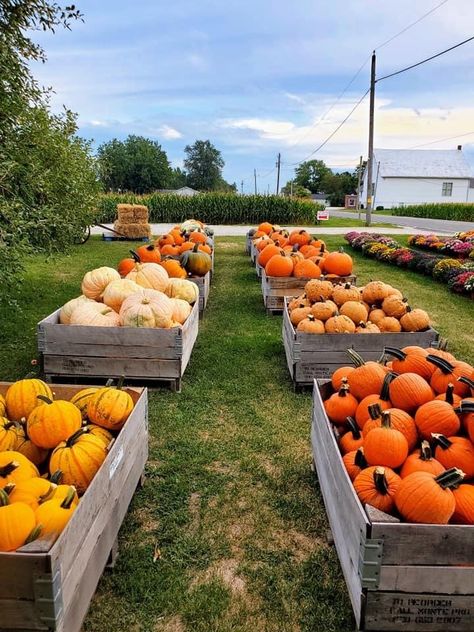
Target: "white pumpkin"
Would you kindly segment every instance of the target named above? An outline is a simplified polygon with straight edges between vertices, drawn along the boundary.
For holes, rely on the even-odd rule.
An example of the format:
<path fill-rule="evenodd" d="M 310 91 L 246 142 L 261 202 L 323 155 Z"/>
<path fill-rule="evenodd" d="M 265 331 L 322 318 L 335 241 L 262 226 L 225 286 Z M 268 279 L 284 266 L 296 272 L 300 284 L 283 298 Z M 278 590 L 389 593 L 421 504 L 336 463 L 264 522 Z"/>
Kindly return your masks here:
<path fill-rule="evenodd" d="M 127 327 L 150 328 L 171 328 L 173 321 L 173 303 L 164 293 L 151 289 L 143 288 L 127 297 L 122 304 L 120 312 L 120 320 L 122 325 Z"/>
<path fill-rule="evenodd" d="M 59 318 L 60 323 L 66 325 L 70 323 L 71 314 L 76 307 L 85 303 L 96 302 L 91 299 L 83 295 L 72 299 L 65 304 L 63 306 L 60 311 Z"/>
<path fill-rule="evenodd" d="M 165 293 L 171 298 L 178 298 L 186 301 L 191 304 L 192 304 L 199 299 L 199 289 L 197 285 L 191 281 L 185 279 L 171 278 Z"/>
<path fill-rule="evenodd" d="M 105 327 L 115 327 L 120 326 L 120 319 L 118 314 L 109 307 L 99 303 L 93 302 L 85 303 L 76 307 L 71 314 L 70 325 L 96 326 Z"/>
<path fill-rule="evenodd" d="M 82 281 L 82 293 L 87 297 L 97 301 L 102 301 L 103 294 L 105 289 L 110 282 L 121 279 L 120 275 L 115 269 L 104 266 L 87 272 Z"/>
<path fill-rule="evenodd" d="M 125 299 L 132 294 L 140 290 L 142 288 L 138 284 L 131 280 L 127 279 L 121 279 L 110 282 L 105 289 L 103 296 L 103 303 L 112 308 L 114 311 L 119 312 L 122 304 Z"/>
<path fill-rule="evenodd" d="M 178 298 L 171 298 L 173 306 L 173 314 L 172 316 L 173 320 L 181 324 L 183 324 L 191 313 L 192 309 L 191 305 L 186 301 Z"/>
<path fill-rule="evenodd" d="M 133 281 L 142 287 L 156 290 L 164 293 L 169 283 L 169 275 L 163 267 L 155 263 L 144 263 L 142 264 L 137 264 L 134 268 L 126 277 L 126 279 Z"/>

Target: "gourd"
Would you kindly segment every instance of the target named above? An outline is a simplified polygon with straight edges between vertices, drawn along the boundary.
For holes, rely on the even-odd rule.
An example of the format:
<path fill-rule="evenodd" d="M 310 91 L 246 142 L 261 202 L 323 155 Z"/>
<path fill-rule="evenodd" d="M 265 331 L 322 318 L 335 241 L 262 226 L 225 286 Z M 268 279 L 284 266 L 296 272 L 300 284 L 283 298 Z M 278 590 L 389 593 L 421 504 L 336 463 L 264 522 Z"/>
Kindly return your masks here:
<path fill-rule="evenodd" d="M 195 303 L 199 298 L 199 289 L 197 285 L 191 281 L 185 279 L 171 278 L 165 292 L 168 297 L 173 298 L 178 298 L 186 301 L 191 304 Z"/>
<path fill-rule="evenodd" d="M 436 400 L 432 400 L 424 404 L 417 409 L 414 419 L 419 433 L 422 439 L 430 440 L 433 432 L 449 436 L 457 434 L 460 429 L 460 421 L 452 406 L 448 402 Z"/>
<path fill-rule="evenodd" d="M 340 438 L 339 445 L 340 450 L 343 455 L 349 452 L 355 451 L 363 446 L 363 440 L 362 435 L 355 421 L 352 417 L 347 417 L 346 422 L 347 432 Z"/>
<path fill-rule="evenodd" d="M 474 524 L 474 486 L 472 485 L 462 484 L 452 489 L 455 501 L 455 511 L 450 521 L 456 524 Z"/>
<path fill-rule="evenodd" d="M 198 244 L 196 244 L 193 249 L 187 251 L 181 255 L 180 260 L 181 264 L 189 274 L 199 276 L 201 277 L 206 275 L 211 270 L 212 264 L 212 260 L 209 254 L 206 253 L 199 250 Z"/>
<path fill-rule="evenodd" d="M 39 477 L 34 477 L 29 479 L 16 483 L 9 495 L 9 499 L 11 503 L 18 502 L 22 502 L 28 505 L 34 510 L 36 510 L 41 502 L 43 502 L 51 497 L 55 491 L 56 485 L 45 478 Z"/>
<path fill-rule="evenodd" d="M 308 307 L 303 306 L 297 307 L 291 311 L 290 318 L 291 323 L 296 327 L 299 323 L 299 322 L 308 317 L 308 315 L 312 313 L 311 307 L 307 306 Z"/>
<path fill-rule="evenodd" d="M 349 452 L 344 455 L 342 459 L 347 472 L 352 482 L 360 472 L 364 469 L 368 467 L 368 465 L 363 452 L 363 447 L 360 447 L 359 449 Z"/>
<path fill-rule="evenodd" d="M 0 452 L 0 490 L 11 484 L 15 484 L 28 479 L 39 476 L 39 472 L 35 465 L 28 460 L 24 455 L 16 451 L 11 450 L 9 451 Z"/>
<path fill-rule="evenodd" d="M 23 502 L 10 503 L 7 493 L 2 489 L 0 489 L 0 551 L 5 552 L 14 551 L 25 544 L 36 525 L 35 514 L 32 508 Z"/>
<path fill-rule="evenodd" d="M 105 289 L 109 283 L 115 280 L 120 280 L 120 274 L 115 269 L 105 266 L 93 270 L 88 272 L 87 272 L 83 278 L 81 286 L 83 295 L 95 301 L 102 301 L 103 294 Z"/>
<path fill-rule="evenodd" d="M 341 424 L 345 423 L 348 417 L 352 417 L 355 413 L 358 405 L 357 399 L 351 394 L 347 381 L 343 379 L 342 384 L 338 392 L 331 395 L 324 403 L 324 407 L 329 418 L 334 424 Z"/>
<path fill-rule="evenodd" d="M 297 327 L 297 331 L 302 333 L 313 334 L 325 334 L 325 327 L 323 322 L 317 319 L 311 314 L 310 314 L 298 323 Z"/>
<path fill-rule="evenodd" d="M 415 411 L 421 406 L 434 398 L 434 392 L 428 383 L 420 376 L 414 373 L 405 373 L 395 378 L 391 383 L 389 389 L 390 399 L 395 407 L 411 413 Z"/>
<path fill-rule="evenodd" d="M 311 314 L 317 319 L 323 322 L 325 322 L 330 318 L 337 314 L 337 306 L 333 301 L 329 300 L 323 300 L 322 302 L 318 302 L 314 303 L 311 307 Z"/>
<path fill-rule="evenodd" d="M 23 379 L 14 383 L 9 387 L 5 397 L 7 418 L 13 421 L 19 421 L 24 418 L 27 418 L 34 408 L 41 403 L 37 398 L 38 394 L 53 399 L 53 394 L 49 386 L 41 380 L 37 379 Z"/>
<path fill-rule="evenodd" d="M 293 263 L 291 257 L 287 255 L 283 252 L 282 254 L 276 254 L 271 257 L 267 263 L 265 267 L 265 272 L 267 276 L 274 277 L 288 277 L 292 275 L 293 269 Z"/>
<path fill-rule="evenodd" d="M 141 290 L 131 295 L 125 299 L 120 310 L 120 322 L 124 327 L 147 328 L 170 328 L 173 320 L 173 312 L 174 306 L 171 300 L 164 294 L 156 290 L 141 288 Z"/>
<path fill-rule="evenodd" d="M 351 257 L 340 248 L 339 251 L 332 252 L 325 258 L 324 263 L 325 273 L 332 274 L 339 276 L 347 276 L 352 273 L 353 265 L 353 261 Z"/>
<path fill-rule="evenodd" d="M 436 476 L 445 471 L 444 466 L 435 459 L 433 457 L 429 442 L 425 440 L 421 444 L 421 448 L 408 456 L 401 469 L 400 474 L 401 478 L 405 478 L 414 472 L 422 471 L 431 473 Z"/>
<path fill-rule="evenodd" d="M 77 392 L 69 401 L 76 406 L 80 410 L 81 414 L 83 420 L 87 419 L 87 409 L 88 403 L 90 399 L 99 389 L 98 387 L 88 387 Z"/>
<path fill-rule="evenodd" d="M 122 390 L 120 381 L 117 387 L 107 386 L 98 390 L 96 394 L 91 398 L 88 404 L 87 414 L 90 421 L 95 424 L 110 430 L 119 430 L 125 422 L 133 409 L 134 405 L 132 398 L 126 391 Z"/>
<path fill-rule="evenodd" d="M 353 482 L 354 488 L 358 496 L 361 503 L 370 505 L 384 512 L 389 514 L 393 511 L 395 502 L 395 497 L 401 484 L 401 479 L 390 467 L 372 466 L 364 469 L 357 475 Z"/>
<path fill-rule="evenodd" d="M 336 285 L 333 290 L 332 294 L 332 298 L 336 305 L 341 306 L 345 303 L 351 301 L 360 302 L 360 293 L 358 288 L 354 286 L 349 283 L 342 285 Z"/>
<path fill-rule="evenodd" d="M 171 298 L 173 309 L 172 316 L 172 320 L 177 322 L 183 325 L 187 319 L 192 311 L 192 307 L 188 302 L 181 299 L 175 298 Z"/>
<path fill-rule="evenodd" d="M 362 291 L 362 299 L 370 305 L 374 304 L 378 302 L 382 302 L 389 294 L 389 287 L 384 283 L 380 281 L 372 281 L 365 285 Z M 370 319 L 375 322 L 373 318 Z"/>
<path fill-rule="evenodd" d="M 13 422 L 4 417 L 0 417 L 0 451 L 12 450 L 16 449 L 16 446 L 18 442 L 18 422 Z"/>
<path fill-rule="evenodd" d="M 59 315 L 59 322 L 65 325 L 70 324 L 71 315 L 78 306 L 87 303 L 94 303 L 93 300 L 83 295 L 72 299 L 62 306 Z"/>
<path fill-rule="evenodd" d="M 120 325 L 119 315 L 111 308 L 100 303 L 91 303 L 93 302 L 77 306 L 71 314 L 70 325 L 109 327 L 116 327 Z"/>
<path fill-rule="evenodd" d="M 407 310 L 405 314 L 400 318 L 400 323 L 402 327 L 403 331 L 413 332 L 422 331 L 429 329 L 430 325 L 430 318 L 426 311 L 419 309 L 412 309 L 407 305 Z"/>
<path fill-rule="evenodd" d="M 348 317 L 357 325 L 362 321 L 366 321 L 368 316 L 367 310 L 363 303 L 356 301 L 351 300 L 346 302 L 340 307 L 339 312 L 340 314 Z"/>
<path fill-rule="evenodd" d="M 380 412 L 387 409 L 392 408 L 392 404 L 389 398 L 389 387 L 390 383 L 396 376 L 392 373 L 387 373 L 382 384 L 382 386 L 379 393 L 375 393 L 365 396 L 360 402 L 357 408 L 355 416 L 356 421 L 359 427 L 362 428 L 369 418 L 369 406 L 376 404 L 379 406 Z"/>
<path fill-rule="evenodd" d="M 382 413 L 381 426 L 373 429 L 368 433 L 364 440 L 364 454 L 369 465 L 374 465 L 387 466 L 393 468 L 401 466 L 408 456 L 408 443 L 406 437 L 399 431 L 393 428 L 391 424 L 390 413 L 386 411 Z"/>
<path fill-rule="evenodd" d="M 334 287 L 331 282 L 318 279 L 312 279 L 306 283 L 304 290 L 305 293 L 310 302 L 316 302 L 320 300 L 326 300 L 332 298 L 333 292 Z"/>
<path fill-rule="evenodd" d="M 325 323 L 325 331 L 332 334 L 351 333 L 355 333 L 356 328 L 354 323 L 351 319 L 346 316 L 342 315 L 338 315 L 328 319 Z"/>
<path fill-rule="evenodd" d="M 105 289 L 103 296 L 103 303 L 118 313 L 123 302 L 127 297 L 136 292 L 140 291 L 141 287 L 136 283 L 128 279 L 121 279 L 119 280 L 110 282 Z"/>
<path fill-rule="evenodd" d="M 453 468 L 460 468 L 464 473 L 466 479 L 474 478 L 474 445 L 468 438 L 457 436 L 452 436 L 448 438 L 441 434 L 433 432 L 432 436 L 435 446 L 434 451 L 435 457 L 446 469 Z"/>
<path fill-rule="evenodd" d="M 384 382 L 386 374 L 385 370 L 379 363 L 372 361 L 365 362 L 361 356 L 353 350 L 349 348 L 348 353 L 357 368 L 348 376 L 348 380 L 351 392 L 359 401 L 368 395 L 380 392 Z"/>
<path fill-rule="evenodd" d="M 43 503 L 38 507 L 35 513 L 35 517 L 37 524 L 41 527 L 40 535 L 43 537 L 54 535 L 59 535 L 64 529 L 71 518 L 76 508 L 75 498 L 76 490 L 74 486 L 70 486 L 67 496 L 62 500 L 54 497 L 50 500 Z"/>
<path fill-rule="evenodd" d="M 136 264 L 134 268 L 125 278 L 132 281 L 145 288 L 152 289 L 162 292 L 165 292 L 169 283 L 169 277 L 165 269 L 157 263 L 146 263 L 142 264 Z"/>

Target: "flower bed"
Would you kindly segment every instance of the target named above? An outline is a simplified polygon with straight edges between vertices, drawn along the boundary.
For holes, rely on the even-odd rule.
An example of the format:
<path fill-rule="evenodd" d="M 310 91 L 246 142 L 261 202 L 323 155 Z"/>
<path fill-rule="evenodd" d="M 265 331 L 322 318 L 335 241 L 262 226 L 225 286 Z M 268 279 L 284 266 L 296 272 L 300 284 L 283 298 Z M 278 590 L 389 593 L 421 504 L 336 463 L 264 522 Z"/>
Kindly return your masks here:
<path fill-rule="evenodd" d="M 468 258 L 474 259 L 474 230 L 469 232 L 457 233 L 451 236 L 444 236 L 440 237 L 436 235 L 414 235 L 410 237 L 408 242 L 410 246 L 414 246 L 417 248 L 461 259 Z"/>
<path fill-rule="evenodd" d="M 458 259 L 448 258 L 438 255 L 426 254 L 410 248 L 401 246 L 398 242 L 387 236 L 377 234 L 352 231 L 344 235 L 347 242 L 355 249 L 361 251 L 367 256 L 392 265 L 417 271 L 427 276 L 431 276 L 437 280 L 448 285 L 449 290 L 458 293 L 473 296 L 474 290 L 474 261 L 462 261 Z"/>

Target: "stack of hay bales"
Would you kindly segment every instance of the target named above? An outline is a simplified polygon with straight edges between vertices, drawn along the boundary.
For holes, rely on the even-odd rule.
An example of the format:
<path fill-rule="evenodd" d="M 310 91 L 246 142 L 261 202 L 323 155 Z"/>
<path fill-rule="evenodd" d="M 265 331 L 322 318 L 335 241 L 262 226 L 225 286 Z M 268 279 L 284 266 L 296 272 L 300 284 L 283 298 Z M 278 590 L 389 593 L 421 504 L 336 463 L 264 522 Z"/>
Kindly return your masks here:
<path fill-rule="evenodd" d="M 148 208 L 146 206 L 129 204 L 117 204 L 117 211 L 118 217 L 114 224 L 114 229 L 122 235 L 130 239 L 136 239 L 149 238 L 151 235 L 151 228 L 148 222 L 149 218 Z"/>

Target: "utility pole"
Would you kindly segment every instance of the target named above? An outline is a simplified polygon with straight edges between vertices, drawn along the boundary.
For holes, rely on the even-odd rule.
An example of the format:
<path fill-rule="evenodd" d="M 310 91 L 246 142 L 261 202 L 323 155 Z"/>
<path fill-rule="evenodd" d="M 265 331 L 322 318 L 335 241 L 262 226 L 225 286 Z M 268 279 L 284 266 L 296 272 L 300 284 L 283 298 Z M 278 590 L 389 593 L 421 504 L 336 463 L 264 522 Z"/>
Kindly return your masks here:
<path fill-rule="evenodd" d="M 279 191 L 280 175 L 281 159 L 281 155 L 279 152 L 276 165 L 277 169 L 277 181 L 276 194 L 279 195 Z"/>
<path fill-rule="evenodd" d="M 256 196 L 257 194 L 257 173 L 255 167 L 254 169 L 254 192 Z"/>
<path fill-rule="evenodd" d="M 359 168 L 358 175 L 357 199 L 357 204 L 358 218 L 360 221 L 360 196 L 361 182 L 362 170 L 363 160 L 363 156 L 360 156 Z"/>
<path fill-rule="evenodd" d="M 241 193 L 243 196 L 243 191 L 244 181 L 243 179 L 241 182 Z"/>
<path fill-rule="evenodd" d="M 291 180 L 290 185 L 290 198 L 294 197 L 293 196 L 293 180 Z"/>
<path fill-rule="evenodd" d="M 367 174 L 367 192 L 366 215 L 366 226 L 371 226 L 371 215 L 373 199 L 373 185 L 372 181 L 373 175 L 373 162 L 374 128 L 375 91 L 376 75 L 376 55 L 374 50 L 372 57 L 371 68 L 370 101 L 369 128 L 369 142 L 368 151 Z"/>

